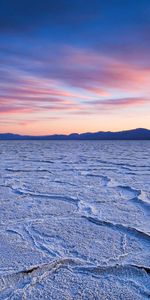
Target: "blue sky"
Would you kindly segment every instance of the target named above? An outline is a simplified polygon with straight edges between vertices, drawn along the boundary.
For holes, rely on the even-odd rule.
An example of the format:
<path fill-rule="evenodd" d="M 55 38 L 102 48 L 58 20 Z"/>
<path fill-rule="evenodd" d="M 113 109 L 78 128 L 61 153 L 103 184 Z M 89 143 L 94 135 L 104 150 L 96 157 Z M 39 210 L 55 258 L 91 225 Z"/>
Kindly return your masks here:
<path fill-rule="evenodd" d="M 65 0 L 53 1 L 47 0 L 43 1 L 33 0 L 1 0 L 0 5 L 0 126 L 0 132 L 13 132 L 35 134 L 59 133 L 106 130 L 118 130 L 136 127 L 150 127 L 149 117 L 150 113 L 149 85 L 150 79 L 150 1 L 146 0 L 141 1 L 121 1 L 113 0 L 97 1 L 81 0 L 73 1 Z"/>

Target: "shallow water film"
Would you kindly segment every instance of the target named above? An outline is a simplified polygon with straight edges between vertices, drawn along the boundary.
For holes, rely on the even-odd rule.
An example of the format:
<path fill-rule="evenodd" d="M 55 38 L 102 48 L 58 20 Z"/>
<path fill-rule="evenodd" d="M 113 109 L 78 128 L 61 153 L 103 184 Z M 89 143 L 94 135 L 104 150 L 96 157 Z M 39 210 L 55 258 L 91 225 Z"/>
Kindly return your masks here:
<path fill-rule="evenodd" d="M 28 299 L 76 300 L 100 299 L 113 300 L 128 299 L 137 300 L 150 298 L 150 141 L 36 141 L 0 141 L 0 299 Z"/>

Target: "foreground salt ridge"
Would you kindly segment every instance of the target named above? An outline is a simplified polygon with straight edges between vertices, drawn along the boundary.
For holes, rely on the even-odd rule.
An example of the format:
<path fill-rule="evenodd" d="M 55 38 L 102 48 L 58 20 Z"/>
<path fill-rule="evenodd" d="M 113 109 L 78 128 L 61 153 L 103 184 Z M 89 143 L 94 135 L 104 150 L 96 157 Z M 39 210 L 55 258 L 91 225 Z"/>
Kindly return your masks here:
<path fill-rule="evenodd" d="M 150 209 L 150 190 L 149 186 L 150 178 L 150 146 L 147 142 L 32 142 L 0 142 L 1 161 L 0 170 L 0 190 L 1 194 L 0 227 L 0 236 L 1 240 L 0 251 L 1 260 L 0 267 L 0 299 L 42 299 L 81 299 L 146 299 L 150 297 L 150 227 L 149 223 Z"/>

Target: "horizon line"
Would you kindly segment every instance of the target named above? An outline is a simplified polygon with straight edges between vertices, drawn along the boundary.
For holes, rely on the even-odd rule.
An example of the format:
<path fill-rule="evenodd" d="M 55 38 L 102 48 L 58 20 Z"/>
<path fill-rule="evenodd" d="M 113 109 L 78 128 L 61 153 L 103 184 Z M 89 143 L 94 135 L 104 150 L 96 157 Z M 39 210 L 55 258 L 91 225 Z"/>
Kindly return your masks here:
<path fill-rule="evenodd" d="M 25 137 L 23 136 L 35 137 L 39 137 L 56 136 L 64 136 L 77 135 L 88 134 L 105 133 L 115 133 L 113 134 L 117 133 L 128 132 L 138 130 L 143 130 L 150 131 L 150 128 L 139 127 L 135 127 L 137 128 L 125 129 L 114 131 L 109 130 L 105 131 L 100 131 L 102 130 L 97 131 L 93 131 L 79 132 L 81 133 L 77 132 L 63 133 L 56 133 L 44 134 L 38 135 L 26 134 L 10 132 L 0 132 L 0 135 L 15 135 Z"/>

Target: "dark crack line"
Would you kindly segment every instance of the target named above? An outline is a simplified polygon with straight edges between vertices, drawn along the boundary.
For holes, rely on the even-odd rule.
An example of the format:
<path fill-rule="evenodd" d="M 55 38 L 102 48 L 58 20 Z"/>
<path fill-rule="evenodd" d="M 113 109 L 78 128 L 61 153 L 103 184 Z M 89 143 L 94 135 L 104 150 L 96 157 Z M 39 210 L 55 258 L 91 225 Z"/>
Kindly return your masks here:
<path fill-rule="evenodd" d="M 132 227 L 128 227 L 124 225 L 116 223 L 108 222 L 110 221 L 99 220 L 99 219 L 87 216 L 80 216 L 83 218 L 94 224 L 98 225 L 99 226 L 105 226 L 109 228 L 120 230 L 122 232 L 124 232 L 128 234 L 134 234 L 134 236 L 141 236 L 141 237 L 146 239 L 146 240 L 150 241 L 150 236 L 149 234 Z"/>

